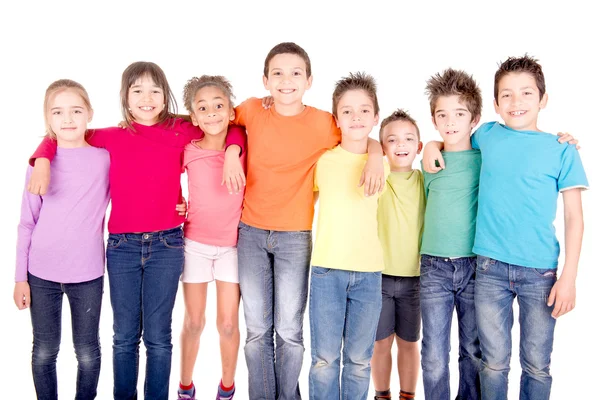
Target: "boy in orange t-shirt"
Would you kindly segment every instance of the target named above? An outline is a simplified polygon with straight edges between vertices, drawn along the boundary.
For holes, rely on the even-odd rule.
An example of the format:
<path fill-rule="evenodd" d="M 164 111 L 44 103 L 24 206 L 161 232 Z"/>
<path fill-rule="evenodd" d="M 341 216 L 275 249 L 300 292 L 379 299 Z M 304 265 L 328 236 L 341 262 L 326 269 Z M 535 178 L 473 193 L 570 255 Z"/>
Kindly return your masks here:
<path fill-rule="evenodd" d="M 341 136 L 332 114 L 302 104 L 303 94 L 312 84 L 310 59 L 305 51 L 294 43 L 280 43 L 271 50 L 265 60 L 263 83 L 273 98 L 273 107 L 264 110 L 260 99 L 250 98 L 237 107 L 235 123 L 246 126 L 248 133 L 247 184 L 238 238 L 239 278 L 247 330 L 245 353 L 249 376 L 249 399 L 300 399 L 298 379 L 302 365 L 303 351 L 303 316 L 307 302 L 308 278 L 312 244 L 312 225 L 314 212 L 313 177 L 316 162 L 323 153 L 339 144 Z M 363 174 L 366 195 L 374 194 L 383 187 L 384 177 L 381 145 L 377 141 L 369 139 L 369 158 Z"/>

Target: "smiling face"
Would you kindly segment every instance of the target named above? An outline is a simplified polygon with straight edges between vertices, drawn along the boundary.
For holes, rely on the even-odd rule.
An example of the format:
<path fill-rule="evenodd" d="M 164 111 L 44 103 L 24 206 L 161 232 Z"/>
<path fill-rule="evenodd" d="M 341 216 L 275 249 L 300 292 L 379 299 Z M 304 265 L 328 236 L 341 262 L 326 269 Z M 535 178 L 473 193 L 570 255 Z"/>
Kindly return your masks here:
<path fill-rule="evenodd" d="M 421 153 L 422 147 L 422 142 L 420 142 L 418 132 L 416 126 L 409 121 L 401 120 L 397 120 L 386 125 L 383 130 L 382 137 L 382 147 L 390 165 L 391 171 L 400 172 L 407 172 L 412 170 L 412 165 L 417 154 Z"/>
<path fill-rule="evenodd" d="M 312 76 L 308 77 L 306 69 L 306 63 L 301 57 L 295 54 L 283 53 L 275 56 L 270 60 L 269 65 L 268 76 L 263 78 L 264 85 L 274 99 L 275 105 L 288 106 L 301 106 L 304 93 L 312 85 Z"/>
<path fill-rule="evenodd" d="M 47 119 L 51 130 L 56 136 L 59 147 L 80 147 L 85 145 L 85 135 L 87 127 L 87 123 L 91 121 L 93 113 L 88 107 L 80 95 L 75 90 L 65 89 L 55 94 L 49 103 Z"/>
<path fill-rule="evenodd" d="M 342 133 L 342 140 L 357 141 L 367 140 L 372 128 L 378 124 L 378 116 L 375 112 L 375 108 L 372 100 L 368 93 L 363 90 L 347 90 L 341 97 L 337 105 L 337 113 L 336 122 Z"/>
<path fill-rule="evenodd" d="M 222 134 L 226 135 L 229 124 L 235 117 L 234 110 L 228 98 L 221 89 L 214 86 L 205 86 L 197 91 L 193 100 L 192 106 L 193 110 L 191 116 L 193 124 L 200 127 L 203 132 L 208 135 L 217 135 Z"/>
<path fill-rule="evenodd" d="M 466 106 L 461 102 L 459 95 L 453 95 L 449 96 L 441 96 L 437 99 L 434 114 L 432 120 L 436 129 L 440 134 L 444 142 L 444 146 L 447 151 L 470 149 L 470 137 L 472 130 L 478 123 L 478 119 L 472 120 L 472 115 Z"/>
<path fill-rule="evenodd" d="M 545 107 L 547 102 L 547 94 L 541 96 L 534 77 L 532 74 L 525 72 L 511 72 L 502 77 L 498 83 L 498 100 L 493 103 L 496 111 L 501 117 L 507 126 L 516 130 L 526 130 L 537 131 L 537 119 L 539 111 Z"/>
<path fill-rule="evenodd" d="M 159 116 L 165 106 L 166 99 L 164 91 L 160 86 L 155 83 L 149 75 L 142 75 L 129 87 L 127 99 L 128 109 L 134 121 L 140 124 L 149 126 L 156 124 L 159 120 Z"/>

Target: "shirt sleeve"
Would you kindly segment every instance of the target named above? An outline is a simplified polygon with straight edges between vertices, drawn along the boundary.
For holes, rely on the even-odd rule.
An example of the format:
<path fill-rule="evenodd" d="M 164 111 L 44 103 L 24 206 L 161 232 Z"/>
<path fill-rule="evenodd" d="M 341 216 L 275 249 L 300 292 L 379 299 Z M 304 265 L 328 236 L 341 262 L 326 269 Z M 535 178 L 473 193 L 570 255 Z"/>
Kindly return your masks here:
<path fill-rule="evenodd" d="M 429 174 L 425 171 L 423 166 L 423 162 L 421 160 L 421 169 L 423 177 L 423 183 L 425 198 L 427 198 L 429 190 L 429 187 L 431 180 L 430 174 Z"/>
<path fill-rule="evenodd" d="M 235 125 L 230 125 L 228 129 L 226 140 L 226 148 L 232 145 L 236 145 L 240 146 L 241 150 L 240 155 L 245 153 L 246 149 L 246 131 L 243 126 Z"/>
<path fill-rule="evenodd" d="M 57 141 L 52 139 L 46 136 L 42 141 L 29 160 L 29 164 L 33 167 L 37 158 L 46 158 L 51 161 L 52 161 L 56 153 Z"/>
<path fill-rule="evenodd" d="M 100 148 L 106 148 L 110 138 L 115 136 L 115 129 L 123 130 L 120 128 L 110 127 L 112 128 L 93 129 L 89 130 L 86 137 L 86 141 L 92 146 Z"/>
<path fill-rule="evenodd" d="M 565 150 L 562 154 L 561 161 L 561 167 L 557 181 L 558 189 L 561 192 L 571 189 L 578 188 L 588 189 L 588 182 L 579 153 L 576 149 L 575 145 L 567 145 Z"/>
<path fill-rule="evenodd" d="M 39 217 L 40 212 L 42 205 L 42 197 L 29 193 L 25 188 L 22 198 L 20 222 L 18 226 L 15 282 L 22 282 L 27 281 L 28 261 L 32 234 Z M 26 175 L 26 183 L 31 178 L 32 167 L 28 167 Z"/>
<path fill-rule="evenodd" d="M 245 126 L 248 126 L 250 118 L 257 104 L 261 107 L 262 100 L 255 98 L 250 98 L 235 107 L 235 117 L 233 121 L 233 124 Z"/>
<path fill-rule="evenodd" d="M 341 143 L 341 130 L 338 128 L 333 115 L 331 115 L 331 119 L 329 128 L 329 132 L 327 138 L 326 148 L 331 149 L 335 147 Z"/>

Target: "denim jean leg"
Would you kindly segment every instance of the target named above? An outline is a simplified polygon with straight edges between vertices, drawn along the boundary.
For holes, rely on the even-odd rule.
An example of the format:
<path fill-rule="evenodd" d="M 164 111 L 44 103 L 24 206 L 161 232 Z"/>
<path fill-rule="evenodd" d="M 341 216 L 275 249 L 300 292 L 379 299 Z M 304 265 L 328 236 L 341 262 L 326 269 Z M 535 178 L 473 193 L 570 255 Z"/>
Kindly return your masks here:
<path fill-rule="evenodd" d="M 143 242 L 142 265 L 144 271 L 142 287 L 142 311 L 143 339 L 147 354 L 144 393 L 144 400 L 167 400 L 169 392 L 169 379 L 171 370 L 172 348 L 172 315 L 179 283 L 179 278 L 183 269 L 184 259 L 184 251 L 183 232 L 180 228 L 157 233 L 153 233 L 151 238 Z"/>
<path fill-rule="evenodd" d="M 310 261 L 312 246 L 312 236 L 310 231 L 296 231 L 292 232 L 274 232 L 269 243 L 273 247 L 274 263 L 274 326 L 276 338 L 275 362 L 275 370 L 278 400 L 295 400 L 301 398 L 299 380 L 304 353 L 303 336 L 303 322 L 308 296 L 308 281 Z"/>
<path fill-rule="evenodd" d="M 514 267 L 522 278 L 522 283 L 516 287 L 519 310 L 520 335 L 520 360 L 522 371 L 520 385 L 520 400 L 546 400 L 550 398 L 552 379 L 549 369 L 554 336 L 554 330 L 556 321 L 551 315 L 554 306 L 547 306 L 547 299 L 556 280 L 556 270 L 552 269 L 543 270 L 523 267 Z"/>
<path fill-rule="evenodd" d="M 455 299 L 458 323 L 459 343 L 459 376 L 458 399 L 463 400 L 476 400 L 480 399 L 481 395 L 479 376 L 479 371 L 481 364 L 481 352 L 476 321 L 475 302 L 475 281 L 476 257 L 466 257 L 455 260 L 457 280 L 456 294 Z"/>
<path fill-rule="evenodd" d="M 99 328 L 102 300 L 104 277 L 100 277 L 91 281 L 73 284 L 65 284 L 64 289 L 70 305 L 73 343 L 78 363 L 76 391 L 75 400 L 90 400 L 96 398 L 101 365 L 101 353 L 99 337 Z"/>
<path fill-rule="evenodd" d="M 309 400 L 334 399 L 340 399 L 341 350 L 346 316 L 347 297 L 346 293 L 351 272 L 317 267 L 313 267 L 311 274 L 309 313 L 311 336 L 311 365 L 309 373 Z"/>
<path fill-rule="evenodd" d="M 382 298 L 381 293 L 381 272 L 351 272 L 350 285 L 347 296 L 346 318 L 343 343 L 343 367 L 341 381 L 341 400 L 366 400 L 369 388 L 371 367 L 370 362 L 372 358 L 378 321 L 381 309 Z"/>
<path fill-rule="evenodd" d="M 56 361 L 60 346 L 61 335 L 62 298 L 63 292 L 59 283 L 47 281 L 28 274 L 28 281 L 30 286 L 31 298 L 30 314 L 32 323 L 33 333 L 32 372 L 37 398 L 41 400 L 58 400 Z"/>
<path fill-rule="evenodd" d="M 514 319 L 513 310 L 513 301 L 515 294 L 511 288 L 509 277 L 508 264 L 485 257 L 478 256 L 475 289 L 475 296 L 476 316 L 482 355 L 482 364 L 480 372 L 481 391 L 483 400 L 506 400 L 508 391 L 508 375 L 509 371 L 512 345 L 511 334 Z"/>
<path fill-rule="evenodd" d="M 441 261 L 438 257 L 423 255 L 421 259 L 420 294 L 421 310 L 423 327 L 422 328 L 421 361 L 423 373 L 423 380 L 425 399 L 430 400 L 450 400 L 450 374 L 449 369 L 451 325 L 454 307 L 453 270 L 450 265 Z"/>
<path fill-rule="evenodd" d="M 248 372 L 249 398 L 259 400 L 276 400 L 276 393 L 274 349 L 273 292 L 274 281 L 273 272 L 273 258 L 266 246 L 269 231 L 256 228 L 240 223 L 238 243 L 238 268 L 240 288 L 247 332 L 244 350 Z"/>
<path fill-rule="evenodd" d="M 109 281 L 110 297 L 113 315 L 113 373 L 114 385 L 113 394 L 115 400 L 129 400 L 137 398 L 137 386 L 139 366 L 139 347 L 141 336 L 141 314 L 142 280 L 143 275 L 141 261 L 142 248 L 140 240 L 127 239 L 123 234 L 115 235 L 111 234 L 108 239 L 107 250 L 107 269 Z"/>

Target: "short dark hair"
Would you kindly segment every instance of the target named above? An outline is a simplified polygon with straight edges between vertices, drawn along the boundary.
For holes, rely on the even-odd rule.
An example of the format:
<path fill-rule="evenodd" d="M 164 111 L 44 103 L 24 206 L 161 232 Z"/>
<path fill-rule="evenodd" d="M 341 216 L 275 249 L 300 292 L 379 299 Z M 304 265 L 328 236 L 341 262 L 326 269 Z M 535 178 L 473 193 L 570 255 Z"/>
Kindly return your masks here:
<path fill-rule="evenodd" d="M 440 97 L 452 96 L 455 95 L 459 96 L 459 101 L 465 105 L 471 114 L 471 121 L 481 116 L 482 108 L 482 98 L 481 91 L 473 77 L 462 70 L 457 70 L 450 68 L 440 73 L 435 74 L 427 81 L 426 90 L 430 104 L 431 115 L 434 116 L 437 102 Z"/>
<path fill-rule="evenodd" d="M 420 131 L 416 122 L 409 114 L 406 110 L 402 109 L 396 109 L 391 115 L 387 117 L 382 121 L 380 125 L 379 136 L 379 141 L 383 143 L 383 136 L 384 128 L 391 123 L 398 121 L 405 121 L 411 123 L 416 129 L 417 135 L 420 142 Z"/>
<path fill-rule="evenodd" d="M 306 65 L 306 70 L 307 78 L 311 77 L 311 64 L 310 59 L 306 51 L 301 47 L 295 43 L 291 42 L 282 42 L 273 47 L 268 54 L 265 59 L 264 66 L 264 76 L 268 78 L 269 68 L 269 64 L 272 59 L 277 55 L 282 54 L 293 54 L 298 56 L 303 59 Z"/>
<path fill-rule="evenodd" d="M 372 76 L 363 72 L 358 72 L 356 73 L 351 73 L 347 76 L 337 81 L 335 87 L 332 98 L 332 113 L 337 119 L 337 110 L 338 104 L 341 98 L 347 91 L 354 90 L 361 90 L 365 91 L 372 101 L 373 103 L 375 115 L 379 114 L 379 108 L 376 90 L 377 90 L 376 82 Z"/>
<path fill-rule="evenodd" d="M 234 97 L 231 84 L 224 76 L 215 76 L 203 75 L 200 77 L 194 77 L 188 80 L 184 87 L 183 96 L 184 104 L 189 113 L 192 114 L 194 108 L 193 104 L 195 96 L 200 89 L 210 86 L 220 89 L 229 101 L 231 107 L 233 107 L 233 101 Z"/>
<path fill-rule="evenodd" d="M 541 65 L 538 62 L 538 60 L 526 54 L 521 57 L 510 57 L 499 65 L 499 67 L 495 74 L 494 87 L 494 97 L 497 105 L 498 101 L 499 83 L 502 78 L 510 73 L 528 73 L 534 77 L 540 96 L 540 101 L 546 92 L 545 80 Z"/>

